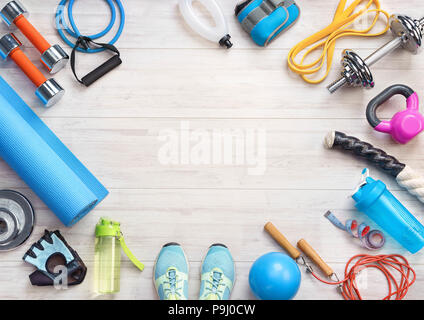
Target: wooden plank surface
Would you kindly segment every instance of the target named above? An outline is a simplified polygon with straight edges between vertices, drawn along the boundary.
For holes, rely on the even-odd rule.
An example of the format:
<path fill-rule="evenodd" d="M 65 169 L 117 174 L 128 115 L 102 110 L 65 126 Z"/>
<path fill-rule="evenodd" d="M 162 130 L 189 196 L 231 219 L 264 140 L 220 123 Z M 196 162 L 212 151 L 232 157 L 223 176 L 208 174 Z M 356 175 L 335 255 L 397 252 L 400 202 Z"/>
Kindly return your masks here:
<path fill-rule="evenodd" d="M 328 24 L 338 1 L 299 1 L 303 14 L 298 24 L 265 49 L 256 47 L 242 30 L 232 14 L 237 1 L 218 0 L 229 20 L 234 46 L 229 52 L 199 37 L 186 26 L 178 13 L 177 1 L 126 0 L 127 22 L 124 34 L 118 43 L 124 62 L 120 68 L 88 89 L 77 85 L 69 68 L 54 76 L 68 90 L 62 101 L 51 109 L 42 109 L 27 78 L 10 62 L 0 62 L 1 74 L 35 111 L 112 193 L 94 212 L 70 229 L 63 228 L 58 220 L 4 162 L 0 160 L 0 188 L 20 190 L 31 199 L 37 212 L 37 225 L 29 241 L 18 250 L 0 254 L 0 299 L 17 299 L 156 299 L 152 278 L 154 261 L 162 245 L 173 240 L 182 244 L 190 261 L 190 299 L 198 296 L 200 263 L 210 244 L 220 242 L 228 245 L 236 261 L 237 280 L 232 299 L 252 299 L 247 280 L 250 266 L 255 259 L 264 253 L 281 250 L 262 229 L 266 221 L 273 221 L 294 245 L 300 238 L 306 238 L 341 276 L 348 259 L 355 254 L 367 252 L 351 239 L 326 221 L 323 215 L 329 208 L 343 220 L 354 217 L 375 226 L 367 217 L 356 211 L 350 196 L 359 179 L 360 172 L 367 164 L 342 153 L 324 149 L 323 139 L 328 131 L 338 129 L 373 143 L 424 173 L 424 139 L 419 137 L 403 147 L 395 143 L 387 136 L 373 132 L 365 120 L 366 103 L 381 90 L 394 83 L 408 84 L 420 94 L 424 89 L 421 79 L 424 66 L 422 56 L 412 56 L 407 52 L 398 50 L 373 68 L 377 83 L 375 90 L 349 89 L 330 96 L 324 86 L 338 76 L 339 68 L 336 62 L 327 83 L 311 87 L 287 71 L 286 59 L 289 49 L 299 41 Z M 89 267 L 88 277 L 82 285 L 58 293 L 55 289 L 31 287 L 27 277 L 33 269 L 20 260 L 30 244 L 38 239 L 45 228 L 61 230 Z M 130 249 L 147 265 L 143 273 L 138 272 L 124 256 L 121 275 L 121 292 L 115 296 L 95 297 L 92 291 L 94 227 L 100 216 L 108 216 L 120 221 Z M 178 162 L 170 164 L 163 156 L 167 134 L 176 133 L 177 143 L 183 143 L 181 132 L 202 133 L 211 139 L 213 132 L 238 133 L 243 141 L 252 130 L 256 134 L 265 131 L 266 139 L 262 143 L 264 153 L 249 163 L 245 154 L 241 162 L 213 161 L 213 152 L 199 164 L 191 156 L 185 163 L 177 151 Z M 23 0 L 31 15 L 31 20 L 50 41 L 62 44 L 53 26 L 54 10 L 58 0 Z M 82 32 L 98 31 L 108 17 L 108 9 L 102 0 L 76 1 L 75 15 Z M 383 253 L 401 253 L 407 257 L 417 272 L 417 282 L 408 294 L 407 299 L 422 299 L 424 264 L 423 253 L 411 255 L 389 237 Z M 341 299 L 335 289 L 323 286 L 302 270 L 302 284 L 297 299 Z M 423 223 L 423 205 L 398 186 L 392 178 L 371 167 L 373 176 L 383 180 L 393 192 Z M 344 39 L 337 43 L 337 55 L 346 47 L 356 49 L 364 57 L 392 37 L 388 35 L 371 39 Z M 424 11 L 423 1 L 411 0 L 403 9 L 396 0 L 383 0 L 383 7 L 389 11 L 415 15 Z M 367 298 L 380 298 L 386 289 L 381 276 L 370 271 L 367 276 Z M 78 55 L 78 69 L 81 74 L 90 70 L 106 55 Z M 394 98 L 381 112 L 381 118 L 388 118 L 405 104 L 401 98 Z M 36 50 L 23 38 L 26 54 L 41 68 Z M 1 25 L 0 33 L 8 30 Z"/>

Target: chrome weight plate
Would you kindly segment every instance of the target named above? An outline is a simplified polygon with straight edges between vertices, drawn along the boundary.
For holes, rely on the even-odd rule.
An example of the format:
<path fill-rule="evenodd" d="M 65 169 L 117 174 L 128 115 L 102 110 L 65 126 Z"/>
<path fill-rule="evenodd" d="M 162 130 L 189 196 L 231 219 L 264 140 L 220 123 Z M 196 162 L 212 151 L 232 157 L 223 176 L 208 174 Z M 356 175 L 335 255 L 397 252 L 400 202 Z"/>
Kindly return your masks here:
<path fill-rule="evenodd" d="M 34 211 L 28 199 L 21 194 L 17 192 L 9 190 L 2 190 L 0 193 L 0 251 L 5 251 L 14 249 L 21 245 L 28 239 L 32 232 L 35 220 Z"/>

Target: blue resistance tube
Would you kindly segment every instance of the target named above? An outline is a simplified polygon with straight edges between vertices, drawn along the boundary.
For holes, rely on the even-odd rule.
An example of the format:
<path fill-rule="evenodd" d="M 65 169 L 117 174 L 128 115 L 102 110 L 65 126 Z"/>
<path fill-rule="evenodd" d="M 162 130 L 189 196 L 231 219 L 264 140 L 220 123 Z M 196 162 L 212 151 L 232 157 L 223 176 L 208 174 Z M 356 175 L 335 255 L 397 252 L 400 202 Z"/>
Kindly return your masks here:
<path fill-rule="evenodd" d="M 73 12 L 73 7 L 76 0 L 62 0 L 58 5 L 55 17 L 56 27 L 60 36 L 66 44 L 73 48 L 78 37 L 82 36 L 74 21 Z M 113 38 L 109 43 L 111 45 L 115 44 L 122 34 L 125 23 L 125 10 L 120 0 L 104 0 L 108 4 L 111 11 L 111 18 L 109 23 L 105 29 L 97 34 L 89 35 L 83 35 L 93 40 L 103 37 L 109 33 L 115 24 L 116 20 L 117 14 L 114 2 L 118 8 L 120 16 L 120 23 L 117 32 Z M 84 49 L 79 47 L 75 50 L 85 53 L 97 53 L 106 50 L 106 48 L 96 48 L 94 49 L 90 48 Z M 68 19 L 70 24 L 70 28 L 65 20 L 65 15 L 66 7 L 68 12 Z M 68 36 L 74 38 L 74 43 L 70 40 Z M 68 34 L 67 37 L 64 31 Z"/>
<path fill-rule="evenodd" d="M 72 226 L 87 214 L 108 195 L 108 191 L 59 139 L 6 82 L 1 76 L 0 79 L 0 156 L 37 195 L 62 222 L 66 226 Z"/>

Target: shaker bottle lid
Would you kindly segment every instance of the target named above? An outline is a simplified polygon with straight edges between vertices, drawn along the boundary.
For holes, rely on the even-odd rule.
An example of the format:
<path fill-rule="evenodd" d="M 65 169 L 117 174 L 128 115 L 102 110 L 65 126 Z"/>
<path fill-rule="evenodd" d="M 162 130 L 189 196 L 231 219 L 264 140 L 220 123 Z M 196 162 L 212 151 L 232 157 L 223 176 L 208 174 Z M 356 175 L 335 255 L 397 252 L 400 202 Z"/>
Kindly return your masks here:
<path fill-rule="evenodd" d="M 379 180 L 377 181 L 370 177 L 365 178 L 365 184 L 361 186 L 358 190 L 352 197 L 355 200 L 357 209 L 361 211 L 365 210 L 367 208 L 373 204 L 382 194 L 386 190 L 386 186 L 383 182 Z"/>
<path fill-rule="evenodd" d="M 96 227 L 95 231 L 96 237 L 114 236 L 118 236 L 121 234 L 120 223 L 118 222 L 113 221 L 109 218 L 101 217 Z"/>

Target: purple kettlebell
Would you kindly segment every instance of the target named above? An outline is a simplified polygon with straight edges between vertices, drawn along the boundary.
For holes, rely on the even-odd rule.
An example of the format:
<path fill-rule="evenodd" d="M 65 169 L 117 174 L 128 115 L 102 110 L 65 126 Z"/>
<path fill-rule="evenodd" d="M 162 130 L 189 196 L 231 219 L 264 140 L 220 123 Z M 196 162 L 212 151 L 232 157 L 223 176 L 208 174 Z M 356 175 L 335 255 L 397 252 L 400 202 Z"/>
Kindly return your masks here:
<path fill-rule="evenodd" d="M 402 144 L 406 144 L 424 130 L 424 117 L 419 112 L 419 99 L 417 94 L 408 86 L 398 84 L 387 88 L 369 103 L 366 114 L 368 121 L 373 128 L 377 131 L 391 134 L 394 140 Z M 376 114 L 377 110 L 381 105 L 392 97 L 398 94 L 403 95 L 407 100 L 407 109 L 396 113 L 390 121 L 381 121 Z"/>

